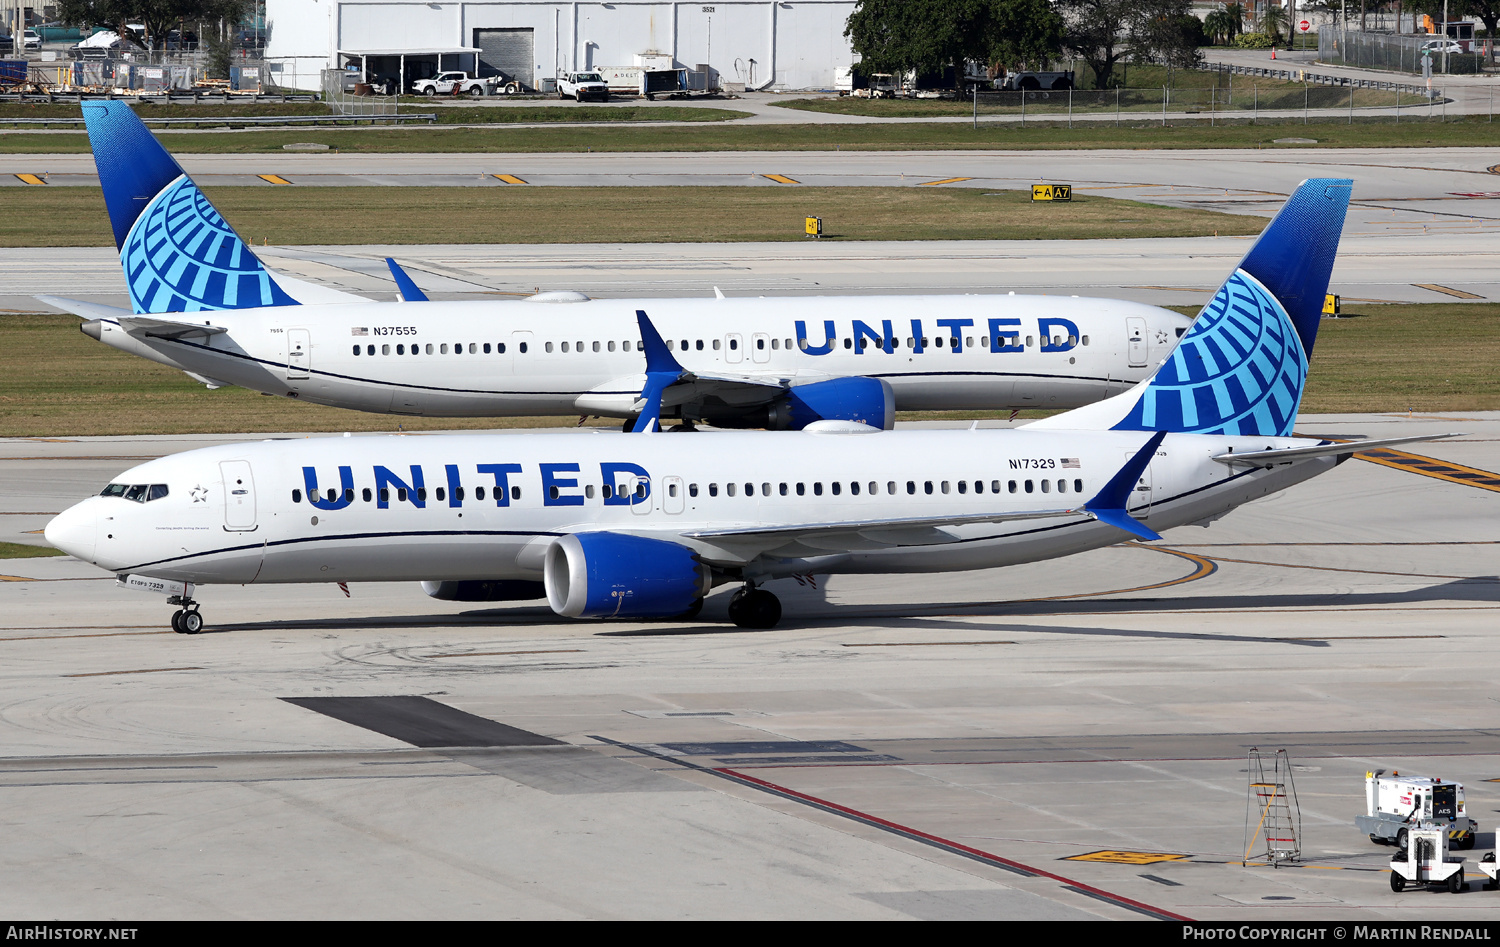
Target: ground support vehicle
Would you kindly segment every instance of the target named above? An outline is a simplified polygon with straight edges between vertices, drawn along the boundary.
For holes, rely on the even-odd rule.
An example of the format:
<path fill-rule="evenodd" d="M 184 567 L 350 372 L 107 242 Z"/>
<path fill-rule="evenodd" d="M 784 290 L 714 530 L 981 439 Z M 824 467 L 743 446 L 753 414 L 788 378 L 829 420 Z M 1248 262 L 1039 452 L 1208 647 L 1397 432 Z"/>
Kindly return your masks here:
<path fill-rule="evenodd" d="M 441 72 L 432 78 L 424 79 L 412 83 L 411 92 L 428 96 L 465 94 L 477 98 L 496 93 L 496 80 L 475 78 L 461 71 Z"/>
<path fill-rule="evenodd" d="M 1389 841 L 1404 849 L 1409 827 L 1423 820 L 1448 825 L 1449 838 L 1453 848 L 1463 850 L 1473 848 L 1478 825 L 1466 816 L 1463 784 L 1430 777 L 1403 777 L 1395 772 L 1386 777 L 1382 770 L 1366 773 L 1367 814 L 1355 818 L 1356 827 L 1377 843 Z"/>
<path fill-rule="evenodd" d="M 1395 892 L 1402 892 L 1407 885 L 1445 885 L 1451 893 L 1459 893 L 1465 889 L 1464 870 L 1465 858 L 1448 856 L 1448 832 L 1446 824 L 1423 821 L 1410 828 L 1406 835 L 1407 846 L 1390 859 L 1390 887 Z"/>
<path fill-rule="evenodd" d="M 996 81 L 996 88 L 1003 91 L 1066 90 L 1074 87 L 1075 75 L 1072 70 L 1066 71 L 1032 71 L 1007 73 L 1004 77 Z"/>
<path fill-rule="evenodd" d="M 1492 851 L 1486 854 L 1479 862 L 1479 868 L 1490 880 L 1484 884 L 1485 890 L 1495 890 L 1500 889 L 1500 879 L 1497 879 L 1497 868 L 1496 853 Z"/>

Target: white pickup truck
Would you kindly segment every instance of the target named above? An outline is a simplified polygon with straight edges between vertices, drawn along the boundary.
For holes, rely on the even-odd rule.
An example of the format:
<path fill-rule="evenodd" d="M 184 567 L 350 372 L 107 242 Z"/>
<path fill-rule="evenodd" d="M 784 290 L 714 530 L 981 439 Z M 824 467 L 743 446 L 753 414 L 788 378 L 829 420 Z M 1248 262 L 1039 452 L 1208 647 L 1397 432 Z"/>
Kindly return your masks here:
<path fill-rule="evenodd" d="M 607 101 L 609 97 L 609 87 L 598 72 L 572 72 L 562 74 L 558 80 L 557 86 L 559 98 L 573 98 L 581 103 L 586 99 L 596 99 L 600 101 Z"/>
<path fill-rule="evenodd" d="M 411 89 L 412 94 L 423 94 L 429 96 L 466 94 L 476 98 L 495 93 L 495 80 L 474 78 L 461 71 L 450 71 L 441 73 L 431 78 L 419 80 L 413 83 Z"/>

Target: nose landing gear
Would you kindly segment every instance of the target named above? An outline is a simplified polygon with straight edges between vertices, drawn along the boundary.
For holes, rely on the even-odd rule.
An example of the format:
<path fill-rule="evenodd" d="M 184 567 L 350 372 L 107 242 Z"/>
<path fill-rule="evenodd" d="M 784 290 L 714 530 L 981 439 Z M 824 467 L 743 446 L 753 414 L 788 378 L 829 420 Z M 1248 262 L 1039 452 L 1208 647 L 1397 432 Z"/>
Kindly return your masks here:
<path fill-rule="evenodd" d="M 171 620 L 171 627 L 175 633 L 194 635 L 202 631 L 204 624 L 199 608 L 199 604 L 191 599 L 177 596 L 173 596 L 168 599 L 168 604 L 184 606 L 173 614 Z"/>
<path fill-rule="evenodd" d="M 779 623 L 782 613 L 781 605 L 775 594 L 748 584 L 733 595 L 728 606 L 729 617 L 739 628 L 770 629 Z"/>

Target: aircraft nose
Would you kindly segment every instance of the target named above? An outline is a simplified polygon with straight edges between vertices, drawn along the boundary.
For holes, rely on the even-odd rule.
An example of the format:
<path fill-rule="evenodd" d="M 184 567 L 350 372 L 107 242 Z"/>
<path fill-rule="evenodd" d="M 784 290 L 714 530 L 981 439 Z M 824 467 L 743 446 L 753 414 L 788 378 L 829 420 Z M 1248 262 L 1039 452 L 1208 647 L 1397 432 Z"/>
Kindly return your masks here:
<path fill-rule="evenodd" d="M 55 516 L 45 527 L 44 537 L 50 545 L 86 562 L 94 562 L 97 528 L 95 512 L 92 504 L 85 502 L 74 506 Z"/>

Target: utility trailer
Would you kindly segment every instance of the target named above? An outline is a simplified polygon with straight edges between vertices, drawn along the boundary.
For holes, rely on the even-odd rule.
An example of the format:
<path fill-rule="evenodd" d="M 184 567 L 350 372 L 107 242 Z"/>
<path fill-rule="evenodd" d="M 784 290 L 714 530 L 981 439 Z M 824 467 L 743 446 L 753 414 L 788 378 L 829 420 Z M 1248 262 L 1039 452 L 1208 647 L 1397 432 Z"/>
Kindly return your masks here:
<path fill-rule="evenodd" d="M 0 89 L 13 90 L 26 85 L 28 77 L 28 60 L 0 60 Z"/>
<path fill-rule="evenodd" d="M 1366 774 L 1367 814 L 1355 818 L 1356 827 L 1376 843 L 1393 842 L 1400 849 L 1407 849 L 1407 837 L 1412 825 L 1425 821 L 1447 826 L 1451 847 L 1464 851 L 1473 847 L 1478 827 L 1466 814 L 1462 784 L 1437 778 L 1416 776 L 1403 777 L 1396 771 L 1385 777 L 1383 769 Z"/>
<path fill-rule="evenodd" d="M 1074 88 L 1075 74 L 1071 69 L 1066 71 L 1033 71 L 1007 72 L 1003 77 L 996 80 L 995 88 L 1002 91 L 1065 90 Z"/>

